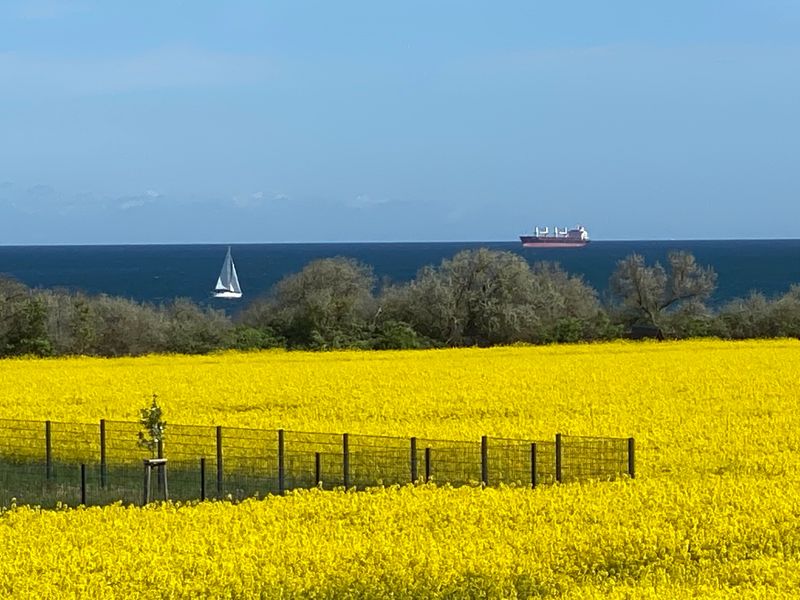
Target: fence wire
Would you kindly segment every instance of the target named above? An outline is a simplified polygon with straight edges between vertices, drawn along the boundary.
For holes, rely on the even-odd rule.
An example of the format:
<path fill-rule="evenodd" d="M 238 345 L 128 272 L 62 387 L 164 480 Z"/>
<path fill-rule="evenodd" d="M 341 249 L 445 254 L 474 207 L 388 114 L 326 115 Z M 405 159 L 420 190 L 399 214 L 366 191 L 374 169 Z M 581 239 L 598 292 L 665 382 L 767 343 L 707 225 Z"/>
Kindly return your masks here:
<path fill-rule="evenodd" d="M 39 421 L 16 420 L 2 419 L 0 423 L 0 456 L 22 460 L 26 459 L 45 460 L 45 449 L 46 423 Z"/>
<path fill-rule="evenodd" d="M 411 445 L 409 439 L 383 436 L 349 435 L 349 484 L 358 488 L 373 486 L 403 485 L 412 482 L 411 464 Z"/>
<path fill-rule="evenodd" d="M 156 467 L 151 471 L 150 500 L 169 499 L 185 501 L 215 498 L 240 499 L 302 488 L 361 488 L 424 482 L 456 486 L 504 485 L 528 486 L 565 482 L 612 479 L 625 474 L 633 475 L 633 439 L 569 436 L 556 436 L 556 440 L 541 441 L 486 437 L 477 442 L 416 438 L 169 424 L 164 442 L 150 449 L 140 444 L 138 423 L 105 420 L 94 424 L 12 420 L 0 420 L 0 506 L 25 503 L 48 507 L 63 504 L 104 504 L 120 501 L 126 504 L 140 504 L 146 500 L 146 459 L 167 458 L 166 487 Z"/>
<path fill-rule="evenodd" d="M 425 481 L 456 486 L 471 485 L 476 486 L 481 484 L 481 442 L 441 440 L 417 438 L 417 464 L 422 466 L 420 473 L 420 478 Z"/>
<path fill-rule="evenodd" d="M 628 471 L 628 439 L 620 438 L 608 438 L 581 436 L 562 436 L 562 482 L 571 482 L 591 479 L 600 480 L 608 480 L 613 479 Z"/>
<path fill-rule="evenodd" d="M 344 436 L 340 434 L 320 433 L 292 431 L 284 431 L 284 489 L 310 488 L 318 486 L 327 489 L 345 486 L 344 465 Z"/>
<path fill-rule="evenodd" d="M 552 483 L 556 481 L 555 461 L 555 443 L 546 441 L 533 441 L 492 437 L 487 439 L 487 456 L 488 460 L 487 477 L 487 484 L 492 485 L 501 484 L 523 486 L 531 486 L 542 484 Z"/>

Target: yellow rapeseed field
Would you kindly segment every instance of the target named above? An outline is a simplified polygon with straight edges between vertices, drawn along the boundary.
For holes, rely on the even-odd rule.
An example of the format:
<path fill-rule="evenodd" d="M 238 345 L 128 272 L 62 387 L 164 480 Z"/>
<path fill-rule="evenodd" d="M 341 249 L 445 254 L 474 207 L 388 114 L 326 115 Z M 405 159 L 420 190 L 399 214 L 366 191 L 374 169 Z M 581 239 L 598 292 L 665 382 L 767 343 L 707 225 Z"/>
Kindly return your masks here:
<path fill-rule="evenodd" d="M 800 597 L 800 342 L 793 340 L 757 342 L 616 343 L 591 345 L 399 352 L 265 353 L 113 359 L 8 360 L 0 362 L 0 418 L 95 422 L 101 418 L 132 420 L 156 392 L 170 422 L 475 440 L 481 435 L 549 439 L 555 432 L 637 437 L 637 480 L 517 489 L 406 487 L 355 493 L 306 491 L 233 505 L 223 502 L 138 508 L 118 506 L 48 511 L 19 506 L 0 515 L 0 596 L 21 598 L 102 597 L 114 598 L 249 597 L 555 597 L 578 598 Z"/>

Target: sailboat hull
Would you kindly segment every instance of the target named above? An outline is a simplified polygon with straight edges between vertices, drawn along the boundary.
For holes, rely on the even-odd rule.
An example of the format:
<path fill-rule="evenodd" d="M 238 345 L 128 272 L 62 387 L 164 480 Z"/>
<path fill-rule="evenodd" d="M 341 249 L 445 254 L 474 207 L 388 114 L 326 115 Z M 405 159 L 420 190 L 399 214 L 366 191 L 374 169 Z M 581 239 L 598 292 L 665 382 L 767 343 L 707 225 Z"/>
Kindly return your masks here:
<path fill-rule="evenodd" d="M 242 292 L 223 291 L 215 292 L 211 295 L 216 298 L 233 299 L 237 299 L 242 297 Z"/>

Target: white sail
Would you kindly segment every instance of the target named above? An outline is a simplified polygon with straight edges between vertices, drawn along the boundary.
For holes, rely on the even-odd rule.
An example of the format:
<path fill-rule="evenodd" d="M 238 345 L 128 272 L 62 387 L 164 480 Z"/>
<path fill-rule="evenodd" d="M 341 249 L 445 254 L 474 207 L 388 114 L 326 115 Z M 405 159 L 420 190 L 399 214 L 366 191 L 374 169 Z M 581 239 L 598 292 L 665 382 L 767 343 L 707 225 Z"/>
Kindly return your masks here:
<path fill-rule="evenodd" d="M 241 294 L 242 291 L 238 280 L 238 276 L 232 259 L 231 257 L 230 264 L 230 278 L 229 282 L 231 291 Z M 230 256 L 230 253 L 227 255 Z"/>
<path fill-rule="evenodd" d="M 242 291 L 239 283 L 238 278 L 231 254 L 230 246 L 228 248 L 227 253 L 219 276 L 216 284 L 214 293 L 215 297 L 224 298 L 238 298 L 242 296 Z"/>

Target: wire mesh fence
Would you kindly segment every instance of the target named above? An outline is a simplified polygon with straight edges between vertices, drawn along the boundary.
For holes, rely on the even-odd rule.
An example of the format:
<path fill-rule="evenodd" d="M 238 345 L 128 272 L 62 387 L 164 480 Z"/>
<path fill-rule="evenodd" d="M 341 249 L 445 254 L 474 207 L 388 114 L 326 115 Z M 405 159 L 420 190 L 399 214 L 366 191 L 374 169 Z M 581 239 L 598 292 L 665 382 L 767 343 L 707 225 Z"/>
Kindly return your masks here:
<path fill-rule="evenodd" d="M 423 481 L 456 486 L 481 484 L 481 442 L 441 440 L 419 438 L 416 445 L 418 465 L 422 465 L 423 469 L 420 476 Z"/>
<path fill-rule="evenodd" d="M 520 485 L 529 485 L 533 486 L 553 483 L 557 480 L 555 466 L 555 443 L 551 441 L 525 441 L 516 439 L 500 438 L 488 438 L 488 446 L 487 455 L 488 459 L 487 476 L 489 483 L 493 484 Z"/>
<path fill-rule="evenodd" d="M 344 465 L 345 436 L 337 434 L 290 431 L 283 431 L 280 435 L 283 441 L 282 463 L 279 467 L 279 491 L 320 486 L 326 490 L 350 484 L 345 481 Z"/>
<path fill-rule="evenodd" d="M 635 474 L 633 438 L 586 437 L 557 435 L 553 440 L 525 440 L 483 436 L 482 440 L 470 441 L 204 426 L 170 424 L 164 442 L 150 448 L 140 444 L 139 423 L 103 420 L 95 424 L 13 420 L 0 420 L 0 506 L 23 503 L 44 506 L 112 503 L 139 504 L 162 498 L 185 501 L 224 498 L 236 500 L 302 488 L 357 488 L 427 482 L 457 486 L 511 485 L 533 487 L 549 483 L 612 479 Z"/>
<path fill-rule="evenodd" d="M 629 473 L 629 453 L 631 449 L 631 442 L 625 438 L 612 438 L 577 436 L 560 436 L 562 441 L 562 472 L 561 481 L 568 482 L 590 479 L 605 480 L 613 479 L 621 473 Z"/>
<path fill-rule="evenodd" d="M 377 485 L 402 485 L 412 482 L 411 463 L 411 447 L 409 439 L 384 436 L 348 435 L 349 468 L 348 484 L 358 488 Z"/>

